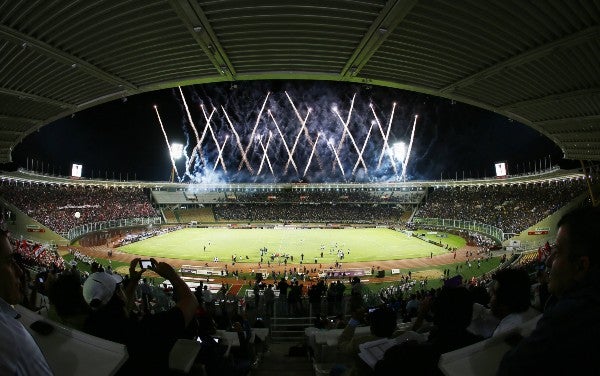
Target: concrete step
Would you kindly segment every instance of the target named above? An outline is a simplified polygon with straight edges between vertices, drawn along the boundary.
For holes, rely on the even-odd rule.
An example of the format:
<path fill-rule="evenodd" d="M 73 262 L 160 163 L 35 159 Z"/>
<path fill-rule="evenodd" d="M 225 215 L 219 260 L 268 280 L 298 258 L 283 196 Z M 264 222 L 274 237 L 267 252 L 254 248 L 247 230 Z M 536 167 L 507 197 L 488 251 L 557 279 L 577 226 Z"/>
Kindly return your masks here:
<path fill-rule="evenodd" d="M 271 376 L 275 375 L 298 376 L 307 376 L 314 375 L 314 369 L 312 363 L 307 355 L 291 356 L 289 354 L 289 348 L 294 344 L 276 343 L 272 343 L 268 352 L 263 354 L 257 366 L 251 372 L 251 376 Z"/>

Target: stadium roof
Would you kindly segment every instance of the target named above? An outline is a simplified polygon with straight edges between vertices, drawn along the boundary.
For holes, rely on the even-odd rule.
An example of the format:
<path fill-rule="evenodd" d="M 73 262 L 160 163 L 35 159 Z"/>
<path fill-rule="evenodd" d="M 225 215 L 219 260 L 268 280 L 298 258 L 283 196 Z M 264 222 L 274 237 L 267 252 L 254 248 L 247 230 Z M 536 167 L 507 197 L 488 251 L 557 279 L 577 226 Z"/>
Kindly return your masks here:
<path fill-rule="evenodd" d="M 584 179 L 585 175 L 577 170 L 564 170 L 557 167 L 531 174 L 514 175 L 503 178 L 495 178 L 454 180 L 450 179 L 437 181 L 380 182 L 372 183 L 235 183 L 205 183 L 199 184 L 163 182 L 126 181 L 92 179 L 76 179 L 69 177 L 65 177 L 46 175 L 20 169 L 17 171 L 0 173 L 0 181 L 15 182 L 19 184 L 43 184 L 77 186 L 122 187 L 131 187 L 146 188 L 157 190 L 215 191 L 242 191 L 253 190 L 274 191 L 284 189 L 309 190 L 419 190 L 431 187 L 458 187 L 481 186 L 485 187 L 503 185 L 516 185 L 559 182 L 563 181 Z"/>
<path fill-rule="evenodd" d="M 311 79 L 344 81 L 387 86 L 440 96 L 488 109 L 533 127 L 553 140 L 569 159 L 600 160 L 600 8 L 598 2 L 590 0 L 533 2 L 518 0 L 489 1 L 471 0 L 454 1 L 408 0 L 224 0 L 202 1 L 187 0 L 51 1 L 9 0 L 0 4 L 0 162 L 11 161 L 11 151 L 26 135 L 53 121 L 97 104 L 143 92 L 182 85 L 239 80 L 274 79 Z"/>

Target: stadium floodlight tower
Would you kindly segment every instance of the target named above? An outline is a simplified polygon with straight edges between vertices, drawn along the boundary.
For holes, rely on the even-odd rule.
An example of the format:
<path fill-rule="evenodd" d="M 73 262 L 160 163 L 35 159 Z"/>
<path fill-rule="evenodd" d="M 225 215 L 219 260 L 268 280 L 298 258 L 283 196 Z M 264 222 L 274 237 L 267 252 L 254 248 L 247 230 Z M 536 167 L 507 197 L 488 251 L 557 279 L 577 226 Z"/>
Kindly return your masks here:
<path fill-rule="evenodd" d="M 172 143 L 170 149 L 170 155 L 173 162 L 173 165 L 170 177 L 170 182 L 174 182 L 175 178 L 176 172 L 175 162 L 180 159 L 183 155 L 183 145 L 179 143 Z"/>
<path fill-rule="evenodd" d="M 407 148 L 405 143 L 403 142 L 395 142 L 390 149 L 391 157 L 395 160 L 401 164 L 403 172 L 401 176 L 404 177 L 404 171 L 405 167 L 404 165 L 407 152 Z"/>

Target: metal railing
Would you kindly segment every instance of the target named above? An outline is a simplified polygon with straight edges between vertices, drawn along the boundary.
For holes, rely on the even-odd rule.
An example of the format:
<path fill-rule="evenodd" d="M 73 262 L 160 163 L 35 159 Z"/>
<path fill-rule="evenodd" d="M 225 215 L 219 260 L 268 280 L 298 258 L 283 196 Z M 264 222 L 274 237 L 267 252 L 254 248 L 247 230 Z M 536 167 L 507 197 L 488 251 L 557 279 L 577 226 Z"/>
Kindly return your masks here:
<path fill-rule="evenodd" d="M 491 225 L 475 221 L 471 221 L 455 219 L 427 218 L 413 217 L 412 223 L 420 225 L 431 226 L 443 228 L 449 228 L 466 230 L 481 233 L 489 236 L 500 244 L 504 239 L 504 233 L 501 229 Z"/>
<path fill-rule="evenodd" d="M 112 220 L 85 224 L 71 228 L 65 236 L 70 242 L 88 233 L 96 232 L 109 229 L 150 225 L 160 225 L 162 222 L 161 217 L 146 217 L 144 218 L 136 218 Z"/>

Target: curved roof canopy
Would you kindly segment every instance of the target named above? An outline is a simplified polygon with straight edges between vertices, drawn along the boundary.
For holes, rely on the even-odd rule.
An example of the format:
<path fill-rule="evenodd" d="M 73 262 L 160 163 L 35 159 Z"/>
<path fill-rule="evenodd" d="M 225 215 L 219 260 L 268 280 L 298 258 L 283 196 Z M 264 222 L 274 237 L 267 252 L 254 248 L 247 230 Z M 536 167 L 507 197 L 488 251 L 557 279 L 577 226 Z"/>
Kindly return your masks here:
<path fill-rule="evenodd" d="M 553 140 L 569 159 L 600 160 L 600 4 L 592 0 L 539 1 L 505 0 L 492 2 L 477 0 L 293 0 L 162 0 L 52 1 L 8 0 L 0 4 L 0 163 L 9 161 L 12 148 L 27 135 L 52 121 L 100 103 L 143 92 L 182 85 L 226 81 L 264 79 L 313 79 L 355 82 L 400 88 L 444 97 L 494 111 L 533 127 Z"/>

